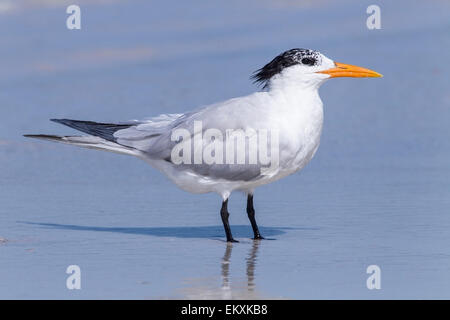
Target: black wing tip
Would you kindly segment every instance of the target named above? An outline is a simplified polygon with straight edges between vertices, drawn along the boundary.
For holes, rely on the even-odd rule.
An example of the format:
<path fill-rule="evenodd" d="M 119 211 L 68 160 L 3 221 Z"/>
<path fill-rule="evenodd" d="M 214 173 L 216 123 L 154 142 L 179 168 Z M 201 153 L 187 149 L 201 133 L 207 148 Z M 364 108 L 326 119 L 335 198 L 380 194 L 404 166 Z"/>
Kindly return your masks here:
<path fill-rule="evenodd" d="M 72 122 L 77 122 L 78 120 L 65 119 L 65 118 L 63 119 L 50 119 L 50 121 L 62 124 L 66 124 Z"/>
<path fill-rule="evenodd" d="M 23 136 L 27 138 L 45 139 L 49 139 L 58 140 L 64 138 L 61 136 L 56 135 L 40 134 L 24 134 Z"/>
<path fill-rule="evenodd" d="M 82 123 L 80 122 L 87 123 L 97 123 L 92 121 L 79 120 L 63 118 L 59 119 L 53 118 L 49 120 L 54 122 L 61 123 Z"/>
<path fill-rule="evenodd" d="M 30 138 L 61 138 L 61 136 L 44 134 L 23 134 L 23 137 Z M 73 120 L 65 119 L 51 119 L 49 120 L 55 122 L 63 124 Z"/>
<path fill-rule="evenodd" d="M 95 122 L 91 121 L 87 121 L 67 119 L 50 119 L 51 121 L 56 122 L 87 134 L 99 137 L 112 142 L 116 142 L 116 138 L 114 137 L 114 133 L 119 130 L 125 129 L 134 125 L 132 124 L 125 124 L 103 123 Z"/>
<path fill-rule="evenodd" d="M 115 124 L 103 123 L 85 120 L 78 120 L 63 118 L 61 119 L 50 119 L 50 121 L 62 124 L 69 126 L 76 124 L 99 125 L 117 125 Z"/>
<path fill-rule="evenodd" d="M 36 134 L 23 134 L 23 137 L 30 138 L 37 138 L 41 137 L 48 136 L 50 135 Z"/>
<path fill-rule="evenodd" d="M 56 135 L 40 134 L 23 134 L 24 137 L 32 137 L 30 138 L 39 137 L 53 137 Z"/>

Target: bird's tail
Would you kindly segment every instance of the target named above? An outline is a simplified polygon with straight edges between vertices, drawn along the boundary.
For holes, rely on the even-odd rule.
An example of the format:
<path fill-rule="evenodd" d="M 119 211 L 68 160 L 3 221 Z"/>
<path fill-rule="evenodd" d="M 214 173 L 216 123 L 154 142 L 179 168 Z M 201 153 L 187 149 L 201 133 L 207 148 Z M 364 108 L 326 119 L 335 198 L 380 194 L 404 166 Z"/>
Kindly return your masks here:
<path fill-rule="evenodd" d="M 27 134 L 23 136 L 30 138 L 34 138 L 51 141 L 74 145 L 77 146 L 87 148 L 100 150 L 136 156 L 138 156 L 139 151 L 135 149 L 124 146 L 111 141 L 106 140 L 100 137 L 94 136 L 59 136 L 55 135 L 33 134 Z"/>

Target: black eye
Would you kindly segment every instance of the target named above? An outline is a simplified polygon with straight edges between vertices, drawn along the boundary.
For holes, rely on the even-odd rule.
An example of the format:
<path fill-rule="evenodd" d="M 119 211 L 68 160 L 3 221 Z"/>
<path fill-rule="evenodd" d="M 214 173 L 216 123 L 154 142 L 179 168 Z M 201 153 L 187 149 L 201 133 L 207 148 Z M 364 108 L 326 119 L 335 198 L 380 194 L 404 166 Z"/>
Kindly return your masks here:
<path fill-rule="evenodd" d="M 315 64 L 316 60 L 315 62 L 315 59 L 311 58 L 303 58 L 301 61 L 302 64 L 311 66 Z"/>

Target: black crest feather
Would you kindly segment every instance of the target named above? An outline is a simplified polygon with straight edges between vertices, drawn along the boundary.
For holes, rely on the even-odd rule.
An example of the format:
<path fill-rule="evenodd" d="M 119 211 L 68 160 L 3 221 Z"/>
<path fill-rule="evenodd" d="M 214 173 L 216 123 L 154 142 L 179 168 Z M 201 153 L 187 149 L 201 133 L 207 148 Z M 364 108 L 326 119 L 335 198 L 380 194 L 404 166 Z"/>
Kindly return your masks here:
<path fill-rule="evenodd" d="M 277 56 L 270 62 L 260 69 L 258 70 L 252 75 L 251 79 L 253 79 L 255 83 L 263 85 L 263 88 L 266 88 L 270 79 L 277 74 L 281 72 L 286 68 L 298 64 L 302 64 L 311 66 L 320 64 L 320 55 L 318 51 L 307 49 L 298 48 L 294 48 L 283 53 Z"/>

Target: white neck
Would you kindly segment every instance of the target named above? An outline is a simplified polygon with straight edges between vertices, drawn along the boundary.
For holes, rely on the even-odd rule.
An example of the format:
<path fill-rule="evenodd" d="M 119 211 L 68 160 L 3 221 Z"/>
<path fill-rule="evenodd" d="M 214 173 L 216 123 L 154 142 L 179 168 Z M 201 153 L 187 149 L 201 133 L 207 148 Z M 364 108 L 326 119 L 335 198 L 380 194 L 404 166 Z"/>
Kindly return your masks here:
<path fill-rule="evenodd" d="M 274 79 L 269 83 L 267 92 L 276 100 L 279 100 L 280 104 L 278 108 L 282 109 L 287 108 L 287 111 L 293 111 L 296 109 L 308 109 L 317 107 L 322 108 L 322 103 L 319 95 L 318 90 L 323 81 L 320 82 L 315 79 L 308 81 L 294 82 L 290 81 L 286 81 L 286 79 Z"/>

